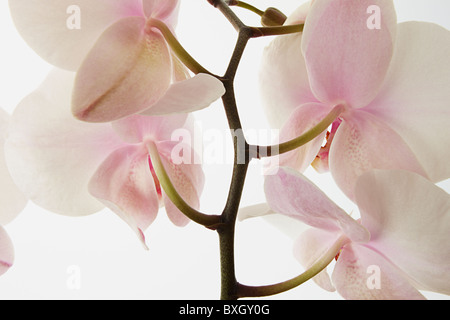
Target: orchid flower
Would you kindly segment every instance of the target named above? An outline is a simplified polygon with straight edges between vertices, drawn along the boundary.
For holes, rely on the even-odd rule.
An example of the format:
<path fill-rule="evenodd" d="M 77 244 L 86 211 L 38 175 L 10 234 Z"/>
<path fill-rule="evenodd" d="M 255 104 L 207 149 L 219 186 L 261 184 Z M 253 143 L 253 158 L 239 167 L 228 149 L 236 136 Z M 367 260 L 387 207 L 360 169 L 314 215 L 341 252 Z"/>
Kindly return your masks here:
<path fill-rule="evenodd" d="M 158 115 L 185 112 L 190 112 L 204 108 L 224 94 L 224 88 L 221 82 L 211 75 L 200 73 L 191 78 L 186 68 L 174 54 L 157 26 L 161 25 L 169 30 L 173 30 L 176 23 L 179 4 L 178 0 L 94 0 L 53 0 L 49 1 L 33 0 L 10 0 L 9 4 L 16 27 L 28 44 L 44 59 L 57 67 L 77 72 L 72 101 L 72 112 L 77 118 L 89 122 L 107 122 L 144 112 L 148 115 Z"/>
<path fill-rule="evenodd" d="M 0 109 L 0 191 L 1 189 L 0 198 L 0 275 L 4 274 L 12 265 L 14 260 L 14 248 L 11 240 L 4 228 L 2 227 L 12 221 L 24 208 L 28 200 L 26 198 L 13 181 L 7 167 L 5 160 L 4 148 L 5 140 L 7 137 L 8 127 L 10 123 L 10 115 L 6 113 L 3 109 Z"/>
<path fill-rule="evenodd" d="M 355 196 L 361 217 L 360 221 L 356 221 L 348 215 L 305 177 L 297 171 L 287 167 L 281 167 L 277 173 L 266 178 L 265 191 L 268 203 L 272 210 L 303 222 L 314 228 L 305 231 L 297 240 L 294 250 L 297 258 L 307 268 L 334 244 L 340 242 L 339 250 L 331 255 L 338 255 L 331 282 L 325 269 L 314 278 L 319 285 L 328 290 L 337 290 L 345 299 L 424 299 L 423 295 L 417 290 L 428 290 L 450 295 L 450 250 L 449 244 L 450 216 L 450 197 L 446 192 L 418 174 L 399 170 L 372 170 L 362 175 L 356 183 Z M 376 270 L 379 279 L 370 278 Z"/>
<path fill-rule="evenodd" d="M 327 143 L 324 147 L 325 132 L 298 150 L 285 153 L 280 157 L 279 165 L 294 167 L 302 173 L 311 163 L 321 171 L 329 170 L 338 185 L 350 199 L 354 199 L 354 187 L 358 176 L 371 169 L 400 169 L 415 172 L 435 182 L 450 178 L 450 167 L 445 160 L 450 158 L 449 138 L 450 94 L 447 89 L 450 84 L 450 32 L 438 25 L 422 22 L 409 22 L 397 24 L 396 14 L 392 0 L 366 0 L 356 1 L 334 0 L 316 0 L 300 8 L 288 19 L 287 24 L 305 21 L 303 34 L 279 36 L 265 49 L 261 74 L 261 90 L 269 119 L 275 127 L 281 128 L 280 141 L 290 140 L 313 127 L 335 107 L 340 105 L 343 111 L 333 124 Z"/>
<path fill-rule="evenodd" d="M 192 130 L 192 118 L 186 114 L 167 116 L 149 116 L 135 115 L 109 123 L 87 123 L 73 118 L 70 111 L 70 95 L 74 80 L 74 73 L 61 70 L 54 70 L 41 86 L 22 101 L 14 111 L 11 129 L 6 145 L 6 158 L 12 176 L 20 188 L 38 205 L 50 211 L 69 216 L 81 216 L 97 212 L 106 206 L 120 216 L 135 232 L 144 244 L 144 231 L 154 220 L 161 205 L 164 205 L 170 219 L 176 226 L 185 226 L 189 220 L 171 202 L 161 188 L 149 155 L 149 148 L 156 146 L 166 170 L 179 194 L 193 207 L 198 207 L 204 179 L 201 166 L 183 158 L 192 155 L 190 141 L 171 141 L 171 133 L 177 129 Z M 183 144 L 184 155 L 172 154 L 172 150 Z"/>

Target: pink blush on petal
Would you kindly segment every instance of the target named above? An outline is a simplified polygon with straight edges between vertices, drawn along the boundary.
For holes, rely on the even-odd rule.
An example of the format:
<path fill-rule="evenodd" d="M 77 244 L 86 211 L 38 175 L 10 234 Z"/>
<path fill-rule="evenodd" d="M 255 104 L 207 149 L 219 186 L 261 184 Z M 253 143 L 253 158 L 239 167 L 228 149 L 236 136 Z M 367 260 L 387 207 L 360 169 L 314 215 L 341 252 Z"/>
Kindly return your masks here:
<path fill-rule="evenodd" d="M 134 16 L 144 16 L 144 12 L 141 0 L 137 0 L 139 1 L 129 1 L 122 5 L 117 7 L 118 12 L 118 16 L 122 18 Z"/>

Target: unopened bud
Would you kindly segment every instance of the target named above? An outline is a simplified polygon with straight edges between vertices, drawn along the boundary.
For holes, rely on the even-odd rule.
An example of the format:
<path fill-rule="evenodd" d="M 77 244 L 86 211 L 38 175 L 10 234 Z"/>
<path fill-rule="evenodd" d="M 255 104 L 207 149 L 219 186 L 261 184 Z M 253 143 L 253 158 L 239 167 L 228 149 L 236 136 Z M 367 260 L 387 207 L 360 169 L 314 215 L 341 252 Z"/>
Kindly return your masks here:
<path fill-rule="evenodd" d="M 278 26 L 282 26 L 285 22 L 287 19 L 286 15 L 285 15 L 279 10 L 275 8 L 271 7 L 266 10 L 262 16 L 261 21 L 263 26 L 269 27 Z"/>

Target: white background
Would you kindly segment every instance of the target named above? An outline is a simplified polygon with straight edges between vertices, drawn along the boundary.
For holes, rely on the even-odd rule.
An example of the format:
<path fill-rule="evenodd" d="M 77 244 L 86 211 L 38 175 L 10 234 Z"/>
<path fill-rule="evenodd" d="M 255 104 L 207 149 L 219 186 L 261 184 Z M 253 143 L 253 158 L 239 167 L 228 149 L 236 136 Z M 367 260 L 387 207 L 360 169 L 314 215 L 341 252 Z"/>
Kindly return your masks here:
<path fill-rule="evenodd" d="M 21 215 L 5 227 L 13 240 L 16 252 L 15 265 L 0 280 L 0 299 L 218 299 L 220 289 L 218 243 L 216 234 L 192 223 L 186 228 L 173 227 L 161 209 L 157 221 L 145 232 L 149 251 L 145 251 L 130 228 L 121 220 L 108 210 L 84 218 L 70 218 L 53 214 L 30 203 Z M 264 220 L 257 219 L 239 223 L 237 227 L 236 265 L 238 280 L 246 284 L 267 284 L 285 280 L 300 273 L 302 269 L 292 256 L 292 239 Z M 218 11 L 208 4 L 206 0 L 181 0 L 182 4 L 177 34 L 184 47 L 207 68 L 221 75 L 226 68 L 236 37 L 234 30 Z M 11 112 L 20 100 L 38 86 L 51 68 L 32 51 L 17 34 L 9 16 L 7 1 L 0 1 L 0 30 L 2 38 L 2 49 L 0 53 L 0 106 Z M 269 127 L 260 106 L 257 83 L 260 53 L 270 39 L 252 39 L 243 59 L 236 85 L 236 92 L 243 126 L 249 130 L 265 129 Z M 200 208 L 203 212 L 220 213 L 225 203 L 231 174 L 231 153 L 225 152 L 223 164 L 204 166 L 207 181 Z M 446 0 L 395 0 L 399 21 L 414 20 L 436 22 L 450 30 L 450 3 Z M 251 165 L 243 197 L 243 207 L 264 201 L 259 162 Z M 202 121 L 203 130 L 215 129 L 220 131 L 224 140 L 228 138 L 226 130 L 226 120 L 220 101 L 206 110 L 197 112 L 198 119 Z M 298 288 L 269 299 L 341 299 L 338 294 L 323 291 L 311 281 Z M 311 169 L 306 173 L 334 200 L 349 212 L 356 207 L 343 197 L 328 175 L 317 175 Z M 276 5 L 287 14 L 305 1 L 283 0 L 279 1 L 257 0 L 250 1 L 261 9 Z M 236 11 L 252 26 L 258 23 L 254 15 L 236 7 Z M 425 292 L 428 298 L 445 299 L 449 297 Z M 269 135 L 250 142 L 269 143 Z M 442 186 L 449 192 L 450 184 L 447 180 Z M 78 275 L 78 282 L 70 282 Z"/>

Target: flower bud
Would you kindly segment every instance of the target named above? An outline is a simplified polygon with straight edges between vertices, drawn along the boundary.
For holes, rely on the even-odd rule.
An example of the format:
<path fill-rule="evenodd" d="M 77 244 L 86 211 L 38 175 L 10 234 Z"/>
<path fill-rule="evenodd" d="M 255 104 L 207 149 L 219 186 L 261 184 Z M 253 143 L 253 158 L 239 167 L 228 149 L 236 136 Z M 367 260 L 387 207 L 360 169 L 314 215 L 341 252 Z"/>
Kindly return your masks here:
<path fill-rule="evenodd" d="M 276 26 L 280 26 L 284 24 L 287 19 L 286 15 L 285 15 L 279 10 L 275 8 L 271 7 L 264 12 L 264 13 L 261 18 L 262 25 L 268 27 Z"/>

